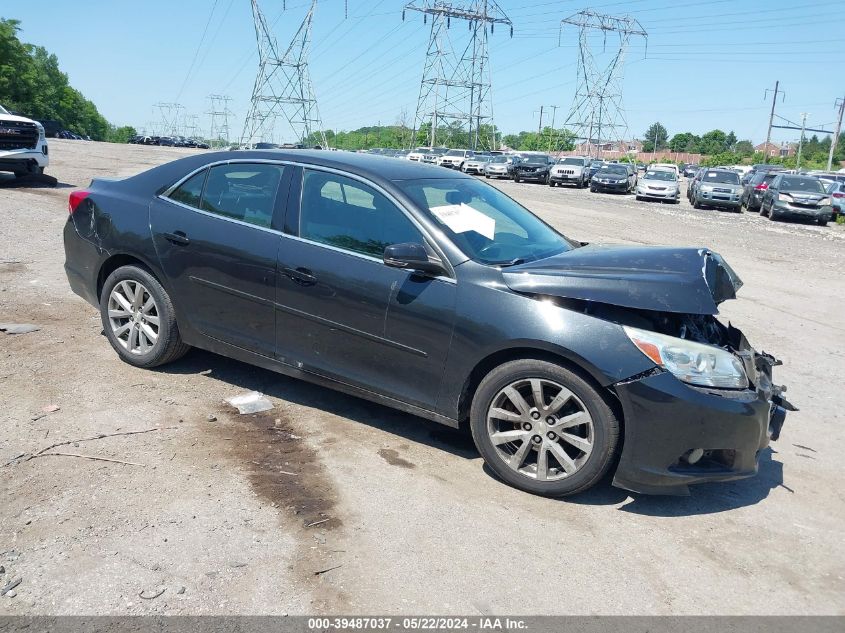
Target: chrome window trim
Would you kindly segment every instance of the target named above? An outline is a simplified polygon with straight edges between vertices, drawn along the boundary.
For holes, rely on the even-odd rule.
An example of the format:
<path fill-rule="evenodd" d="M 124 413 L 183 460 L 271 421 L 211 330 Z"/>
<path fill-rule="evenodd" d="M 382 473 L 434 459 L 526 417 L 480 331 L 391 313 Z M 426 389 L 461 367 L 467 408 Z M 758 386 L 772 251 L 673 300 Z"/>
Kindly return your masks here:
<path fill-rule="evenodd" d="M 206 169 L 220 165 L 231 164 L 254 164 L 258 163 L 263 164 L 272 164 L 286 166 L 293 166 L 293 162 L 264 159 L 233 159 L 231 160 L 217 161 L 203 165 L 182 178 L 173 185 L 156 197 L 164 200 L 170 203 L 206 216 L 253 228 L 278 235 L 283 235 L 282 232 L 274 229 L 223 215 L 214 213 L 195 207 L 188 205 L 170 198 L 169 195 L 184 183 L 195 175 Z"/>
<path fill-rule="evenodd" d="M 190 172 L 157 196 L 164 197 L 170 200 L 169 196 L 180 186 L 189 179 L 205 169 L 221 165 L 246 163 L 251 164 L 271 164 L 287 166 L 295 166 L 296 164 L 291 161 L 285 160 L 263 159 L 233 159 L 216 161 L 209 163 L 203 165 Z M 184 204 L 189 208 L 195 208 Z"/>
<path fill-rule="evenodd" d="M 226 221 L 237 224 L 278 235 L 284 235 L 283 233 L 277 230 L 229 217 L 220 215 L 196 208 L 174 200 L 170 198 L 166 198 L 162 196 L 157 196 L 167 202 L 209 217 Z"/>

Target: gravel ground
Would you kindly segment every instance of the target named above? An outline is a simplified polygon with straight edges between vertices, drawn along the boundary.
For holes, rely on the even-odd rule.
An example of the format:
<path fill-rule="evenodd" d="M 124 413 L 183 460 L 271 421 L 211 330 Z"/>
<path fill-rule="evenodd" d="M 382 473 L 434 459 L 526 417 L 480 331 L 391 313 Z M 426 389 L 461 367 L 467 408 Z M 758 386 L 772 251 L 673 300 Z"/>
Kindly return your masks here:
<path fill-rule="evenodd" d="M 38 323 L 39 332 L 0 336 L 0 586 L 18 577 L 23 582 L 0 600 L 0 614 L 303 614 L 307 613 L 724 614 L 845 614 L 845 556 L 842 464 L 836 448 L 845 440 L 839 381 L 845 373 L 843 333 L 845 227 L 776 223 L 755 215 L 692 209 L 689 205 L 636 202 L 633 197 L 506 182 L 496 184 L 568 234 L 585 242 L 704 245 L 724 255 L 745 282 L 739 300 L 724 304 L 723 314 L 741 327 L 753 343 L 785 361 L 776 373 L 801 411 L 790 415 L 780 441 L 763 457 L 759 476 L 746 481 L 696 487 L 689 498 L 634 496 L 605 484 L 564 502 L 518 493 L 490 476 L 466 435 L 398 412 L 200 351 L 157 371 L 138 370 L 120 362 L 103 337 L 97 312 L 70 292 L 64 274 L 61 236 L 69 188 L 86 185 L 92 176 L 126 176 L 192 150 L 53 140 L 50 173 L 60 181 L 56 189 L 14 187 L 0 174 L 0 322 Z M 258 416 L 232 416 L 221 400 L 251 388 L 268 394 L 276 408 Z M 60 443 L 46 452 L 75 454 L 8 461 Z"/>

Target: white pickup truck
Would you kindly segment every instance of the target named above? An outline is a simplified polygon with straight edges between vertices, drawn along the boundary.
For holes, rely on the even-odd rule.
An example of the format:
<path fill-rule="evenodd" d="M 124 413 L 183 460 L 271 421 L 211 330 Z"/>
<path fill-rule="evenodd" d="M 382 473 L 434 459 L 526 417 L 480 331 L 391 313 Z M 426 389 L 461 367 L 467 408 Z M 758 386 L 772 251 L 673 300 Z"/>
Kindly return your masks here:
<path fill-rule="evenodd" d="M 18 177 L 30 174 L 42 174 L 49 163 L 48 150 L 44 128 L 40 123 L 24 117 L 13 115 L 0 104 L 0 172 L 5 171 L 12 172 Z"/>

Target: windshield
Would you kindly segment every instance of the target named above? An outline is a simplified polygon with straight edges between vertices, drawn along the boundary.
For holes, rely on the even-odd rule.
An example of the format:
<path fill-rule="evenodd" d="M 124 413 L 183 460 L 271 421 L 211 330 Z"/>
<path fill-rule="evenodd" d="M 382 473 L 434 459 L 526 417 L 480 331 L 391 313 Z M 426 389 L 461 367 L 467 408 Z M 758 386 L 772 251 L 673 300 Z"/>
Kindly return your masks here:
<path fill-rule="evenodd" d="M 739 184 L 739 176 L 736 172 L 720 171 L 706 171 L 702 178 L 702 182 L 706 182 L 726 184 Z"/>
<path fill-rule="evenodd" d="M 1 104 L 0 106 L 0 114 L 10 114 L 8 110 L 6 110 Z"/>
<path fill-rule="evenodd" d="M 583 160 L 576 158 L 565 158 L 558 161 L 558 164 L 567 165 L 574 165 L 583 166 Z"/>
<path fill-rule="evenodd" d="M 649 171 L 644 174 L 643 179 L 653 180 L 670 181 L 675 181 L 676 179 L 675 175 L 671 172 L 667 171 Z"/>
<path fill-rule="evenodd" d="M 523 158 L 521 162 L 531 164 L 548 164 L 549 160 L 548 156 L 542 155 L 531 155 Z"/>
<path fill-rule="evenodd" d="M 508 158 L 504 156 L 496 156 L 489 162 L 494 163 L 506 163 L 508 162 Z"/>
<path fill-rule="evenodd" d="M 598 174 L 611 175 L 628 175 L 628 170 L 624 166 L 618 165 L 608 165 L 601 168 Z"/>
<path fill-rule="evenodd" d="M 399 181 L 395 182 L 419 207 L 443 227 L 443 231 L 465 254 L 475 261 L 491 265 L 510 265 L 549 257 L 572 249 L 573 244 L 526 209 L 497 189 L 483 182 L 463 179 L 432 179 Z"/>
<path fill-rule="evenodd" d="M 428 148 L 420 147 L 419 147 L 414 150 L 412 150 L 416 153 L 426 153 L 430 151 Z"/>
<path fill-rule="evenodd" d="M 818 179 L 814 178 L 795 176 L 783 177 L 779 186 L 779 191 L 799 191 L 817 193 L 825 193 L 824 189 L 821 183 Z"/>
<path fill-rule="evenodd" d="M 462 150 L 449 150 L 446 154 L 446 156 L 462 156 L 464 155 L 464 151 Z"/>
<path fill-rule="evenodd" d="M 594 168 L 599 168 L 603 165 L 602 161 L 592 161 L 590 166 Z"/>

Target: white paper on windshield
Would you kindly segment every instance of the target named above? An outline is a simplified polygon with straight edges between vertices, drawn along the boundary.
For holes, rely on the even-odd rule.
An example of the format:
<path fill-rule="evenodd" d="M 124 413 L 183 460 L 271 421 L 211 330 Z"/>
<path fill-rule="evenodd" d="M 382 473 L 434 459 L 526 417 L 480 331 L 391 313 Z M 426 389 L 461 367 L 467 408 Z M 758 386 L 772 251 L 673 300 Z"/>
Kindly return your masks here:
<path fill-rule="evenodd" d="M 431 212 L 446 226 L 456 233 L 464 233 L 470 231 L 474 231 L 493 241 L 495 232 L 495 220 L 470 206 L 464 203 L 457 205 L 447 205 L 431 207 Z"/>
<path fill-rule="evenodd" d="M 708 172 L 707 177 L 711 177 L 710 178 L 718 176 L 716 172 Z"/>

